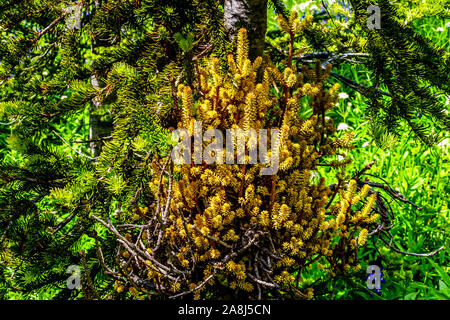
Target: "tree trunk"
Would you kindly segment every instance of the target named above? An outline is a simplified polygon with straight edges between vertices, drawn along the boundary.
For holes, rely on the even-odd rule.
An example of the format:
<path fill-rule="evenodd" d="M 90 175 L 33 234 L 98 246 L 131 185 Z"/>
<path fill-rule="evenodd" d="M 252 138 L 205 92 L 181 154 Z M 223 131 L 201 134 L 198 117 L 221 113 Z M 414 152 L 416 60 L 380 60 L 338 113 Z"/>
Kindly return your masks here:
<path fill-rule="evenodd" d="M 247 29 L 247 33 L 249 41 L 249 55 L 251 59 L 264 55 L 263 54 L 265 39 L 267 19 L 267 0 L 224 0 L 224 25 L 231 39 L 236 35 L 239 29 L 243 27 Z"/>
<path fill-rule="evenodd" d="M 100 155 L 103 143 L 101 138 L 105 137 L 111 134 L 112 128 L 112 123 L 103 121 L 101 119 L 101 115 L 96 114 L 96 111 L 100 108 L 101 104 L 97 98 L 95 98 L 90 102 L 89 119 L 89 133 L 90 147 L 93 157 L 97 157 Z M 93 75 L 91 77 L 91 82 L 94 87 L 99 88 L 104 87 L 104 84 L 99 82 L 97 76 Z"/>
<path fill-rule="evenodd" d="M 101 102 L 96 98 L 90 102 L 89 119 L 89 140 L 91 140 L 90 145 L 91 152 L 94 157 L 98 157 L 100 155 L 103 144 L 101 138 L 107 136 L 111 133 L 112 129 L 112 123 L 101 121 L 101 115 L 96 114 L 96 111 L 101 107 Z M 97 75 L 93 74 L 91 77 L 91 84 L 96 88 L 101 88 L 106 85 L 100 81 Z M 93 4 L 93 10 L 94 12 L 101 7 L 101 0 L 95 0 Z M 91 53 L 94 54 L 97 46 L 97 39 L 93 39 L 93 43 L 91 46 Z"/>

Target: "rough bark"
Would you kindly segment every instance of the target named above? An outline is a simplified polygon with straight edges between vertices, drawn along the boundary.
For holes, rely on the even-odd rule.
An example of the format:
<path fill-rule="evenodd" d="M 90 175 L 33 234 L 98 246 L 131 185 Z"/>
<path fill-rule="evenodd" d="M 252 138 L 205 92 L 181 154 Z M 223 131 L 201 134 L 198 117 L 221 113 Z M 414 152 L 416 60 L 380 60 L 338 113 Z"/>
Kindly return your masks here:
<path fill-rule="evenodd" d="M 111 133 L 112 129 L 112 124 L 101 120 L 102 115 L 96 114 L 96 111 L 100 108 L 101 104 L 99 99 L 95 98 L 90 102 L 89 119 L 89 134 L 90 146 L 91 152 L 94 157 L 98 157 L 100 155 L 103 143 L 100 138 L 107 136 Z M 93 74 L 91 77 L 91 82 L 93 86 L 97 88 L 101 88 L 106 85 L 100 81 L 97 75 Z M 93 6 L 93 11 L 94 11 L 101 7 L 101 0 L 95 0 Z M 98 44 L 95 38 L 91 47 L 91 52 L 93 55 Z"/>
<path fill-rule="evenodd" d="M 250 59 L 253 59 L 263 54 L 266 29 L 267 19 L 267 0 L 224 0 L 224 25 L 231 39 L 237 34 L 238 30 L 242 27 L 246 28 L 250 45 L 249 50 Z"/>

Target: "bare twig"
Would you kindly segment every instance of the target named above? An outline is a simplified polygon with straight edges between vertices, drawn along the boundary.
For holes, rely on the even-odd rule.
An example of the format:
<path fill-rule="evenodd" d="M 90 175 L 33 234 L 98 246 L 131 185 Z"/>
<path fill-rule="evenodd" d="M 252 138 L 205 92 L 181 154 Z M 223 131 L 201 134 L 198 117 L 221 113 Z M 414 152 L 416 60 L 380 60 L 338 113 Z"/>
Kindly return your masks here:
<path fill-rule="evenodd" d="M 216 269 L 212 274 L 208 276 L 205 280 L 194 288 L 193 289 L 170 296 L 169 299 L 173 299 L 189 294 L 202 288 L 210 279 L 214 277 L 217 272 Z"/>
<path fill-rule="evenodd" d="M 361 93 L 362 94 L 364 94 L 364 90 L 365 91 L 371 88 L 372 87 L 365 86 L 358 83 L 350 79 L 338 74 L 334 72 L 330 72 L 330 75 L 335 78 L 341 81 L 353 89 Z M 391 93 L 376 89 L 377 92 L 383 95 L 390 97 L 392 97 Z"/>
<path fill-rule="evenodd" d="M 253 276 L 252 274 L 248 273 L 248 277 L 255 282 L 266 287 L 274 288 L 278 288 L 280 286 L 275 283 L 270 283 L 257 278 L 258 277 Z"/>
<path fill-rule="evenodd" d="M 69 216 L 60 223 L 53 229 L 53 233 L 55 233 L 62 229 L 65 226 L 74 218 L 78 211 L 78 207 L 76 208 L 75 208 Z"/>
<path fill-rule="evenodd" d="M 11 226 L 12 226 L 13 220 L 10 220 L 8 224 L 3 233 L 1 238 L 0 239 L 0 249 L 2 246 L 3 242 L 6 237 L 6 235 Z"/>
<path fill-rule="evenodd" d="M 112 139 L 112 136 L 104 136 L 106 137 L 101 137 L 96 139 L 92 139 L 80 141 L 74 140 L 76 141 L 70 141 L 73 143 L 88 143 L 101 141 L 108 140 Z"/>
<path fill-rule="evenodd" d="M 14 121 L 11 121 L 7 123 L 0 122 L 0 125 L 8 126 L 15 123 L 16 121 L 17 120 L 12 120 Z M 0 81 L 0 86 L 2 84 Z"/>
<path fill-rule="evenodd" d="M 118 280 L 122 280 L 119 273 L 112 270 L 107 266 L 105 262 L 103 253 L 101 248 L 98 242 L 98 238 L 96 233 L 94 229 L 95 235 L 95 241 L 97 250 L 97 254 L 99 258 L 100 263 L 106 274 L 110 275 L 116 279 Z"/>
<path fill-rule="evenodd" d="M 192 224 L 192 227 L 199 232 L 202 236 L 207 238 L 208 239 L 216 242 L 230 249 L 233 248 L 230 245 L 219 239 L 215 237 L 205 234 L 194 224 Z"/>
<path fill-rule="evenodd" d="M 365 175 L 371 176 L 379 179 L 383 181 L 386 185 L 380 184 L 382 183 L 368 182 L 362 182 L 371 186 L 372 187 L 376 187 L 380 188 L 384 190 L 388 193 L 394 198 L 402 202 L 410 204 L 418 210 L 422 210 L 422 208 L 416 205 L 407 199 L 404 195 L 390 187 L 389 183 L 385 180 L 384 179 L 373 174 L 363 173 Z"/>
<path fill-rule="evenodd" d="M 436 250 L 433 251 L 428 253 L 418 253 L 408 252 L 402 251 L 392 246 L 392 240 L 388 243 L 385 239 L 381 238 L 381 239 L 388 247 L 389 248 L 396 252 L 401 254 L 414 256 L 419 257 L 429 257 L 433 256 L 446 247 L 444 246 L 442 246 Z"/>
<path fill-rule="evenodd" d="M 91 293 L 95 299 L 99 299 L 99 298 L 98 294 L 93 285 L 92 280 L 90 276 L 89 271 L 86 260 L 85 252 L 86 251 L 82 250 L 78 253 L 80 253 L 82 265 L 83 265 L 84 273 L 86 281 L 85 281 L 88 291 L 87 290 L 88 295 L 85 297 L 88 299 L 92 298 L 91 297 Z"/>
<path fill-rule="evenodd" d="M 15 181 L 15 180 L 40 184 L 46 184 L 53 187 L 58 188 L 63 188 L 66 184 L 66 183 L 62 181 L 52 180 L 48 181 L 42 180 L 35 178 L 21 176 L 8 174 L 2 174 L 1 176 L 0 174 L 0 178 L 9 181 Z"/>
<path fill-rule="evenodd" d="M 93 161 L 98 159 L 98 157 L 91 157 L 86 155 L 75 149 L 63 138 L 54 130 L 52 130 L 52 133 L 56 135 L 59 138 L 73 151 L 79 155 Z"/>
<path fill-rule="evenodd" d="M 106 222 L 92 214 L 91 213 L 90 217 L 99 222 L 110 231 L 117 236 L 117 241 L 123 245 L 131 254 L 135 255 L 147 266 L 157 272 L 161 273 L 171 280 L 175 279 L 174 277 L 168 274 L 168 272 L 183 274 L 184 272 L 164 265 L 158 261 L 148 252 L 144 250 L 139 249 L 139 247 L 122 236 L 112 224 Z M 146 260 L 150 260 L 154 265 L 149 264 Z"/>
<path fill-rule="evenodd" d="M 65 10 L 61 15 L 52 22 L 39 33 L 38 36 L 34 39 L 34 43 L 35 43 L 44 35 L 49 31 L 65 17 L 69 12 L 69 10 Z"/>

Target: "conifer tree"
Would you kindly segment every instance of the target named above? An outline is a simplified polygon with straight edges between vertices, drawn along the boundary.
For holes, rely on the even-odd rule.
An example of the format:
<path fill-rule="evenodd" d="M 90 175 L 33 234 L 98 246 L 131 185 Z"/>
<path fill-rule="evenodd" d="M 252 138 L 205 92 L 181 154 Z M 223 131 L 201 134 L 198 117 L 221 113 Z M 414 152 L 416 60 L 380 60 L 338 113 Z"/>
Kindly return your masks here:
<path fill-rule="evenodd" d="M 268 0 L 224 0 L 224 24 L 230 36 L 232 37 L 237 34 L 237 33 L 240 28 L 245 28 L 248 30 L 250 47 L 250 57 L 255 58 L 263 55 L 266 31 L 267 11 Z"/>
<path fill-rule="evenodd" d="M 147 295 L 172 296 L 182 293 L 207 296 L 205 289 L 217 295 L 217 289 L 209 286 L 210 275 L 222 274 L 217 280 L 230 294 L 252 292 L 255 298 L 270 294 L 285 297 L 281 292 L 287 289 L 292 297 L 311 298 L 312 290 L 292 286 L 292 273 L 312 262 L 314 253 L 321 252 L 327 259 L 330 272 L 344 272 L 358 265 L 354 250 L 363 245 L 376 219 L 389 222 L 388 210 L 364 183 L 342 171 L 340 176 L 313 184 L 309 178 L 322 156 L 335 154 L 339 148 L 351 148 L 351 135 L 340 139 L 333 136 L 333 123 L 325 116 L 338 90 L 327 82 L 333 77 L 366 95 L 372 102 L 370 115 L 396 133 L 403 119 L 426 143 L 431 143 L 424 126 L 433 121 L 448 127 L 448 119 L 433 88 L 448 93 L 448 53 L 427 43 L 408 26 L 401 25 L 401 16 L 388 1 L 379 0 L 386 29 L 365 30 L 365 12 L 368 1 L 353 0 L 355 35 L 339 28 L 323 30 L 312 16 L 302 21 L 294 14 L 289 16 L 280 1 L 268 1 L 279 13 L 279 24 L 288 41 L 265 44 L 265 51 L 270 57 L 262 55 L 267 0 L 224 0 L 57 1 L 39 0 L 35 1 L 2 1 L 0 7 L 0 132 L 8 134 L 0 156 L 0 259 L 0 296 L 10 289 L 27 294 L 43 291 L 52 292 L 52 298 L 124 298 L 129 294 L 141 298 Z M 229 193 L 212 188 L 201 195 L 190 192 L 182 211 L 192 219 L 183 238 L 184 221 L 176 207 L 182 200 L 180 185 L 199 184 L 208 189 L 226 172 L 217 167 L 190 172 L 170 165 L 171 131 L 176 128 L 187 128 L 195 117 L 204 117 L 206 122 L 222 121 L 223 128 L 235 121 L 247 127 L 281 128 L 284 143 L 281 182 L 259 181 L 253 171 L 238 172 L 246 165 L 233 167 Z M 221 249 L 231 255 L 251 247 L 249 258 L 263 255 L 252 243 L 257 233 L 263 244 L 270 244 L 269 233 L 286 252 L 269 251 L 280 258 L 273 266 L 274 278 L 249 267 L 254 260 L 226 258 L 223 272 L 208 269 L 207 262 L 218 262 Z M 358 84 L 333 72 L 332 67 L 353 55 L 363 57 L 378 79 L 371 87 Z M 145 238 L 143 226 L 152 222 L 155 230 L 172 239 L 171 247 L 180 249 L 173 258 L 168 247 L 145 253 L 134 241 Z M 216 106 L 217 110 L 209 110 L 207 95 L 229 101 L 216 79 L 228 79 L 223 85 L 239 97 L 235 118 L 226 115 L 234 106 Z M 66 289 L 68 265 L 79 265 L 83 271 L 82 292 Z M 216 208 L 227 211 L 225 203 L 233 204 L 236 218 L 223 229 Z M 298 119 L 298 98 L 308 97 L 314 116 L 308 119 Z M 175 274 L 185 274 L 197 257 L 201 261 L 192 276 L 177 283 Z M 235 35 L 245 21 L 251 40 L 247 43 Z M 183 239 L 199 244 L 195 254 L 178 246 Z M 294 42 L 304 38 L 313 52 L 298 52 Z M 341 236 L 340 249 L 333 252 L 328 241 L 331 236 Z M 176 200 L 162 209 L 161 205 L 168 203 L 169 182 L 174 184 Z M 199 217 L 189 216 L 189 210 L 198 210 L 193 197 L 202 200 Z M 330 165 L 345 168 L 349 161 L 330 160 Z M 306 239 L 295 238 L 300 228 L 310 231 Z M 304 212 L 305 225 L 297 226 L 298 212 Z M 316 218 L 311 208 L 325 207 Z M 238 43 L 238 57 L 228 58 Z M 147 231 L 146 240 L 150 245 L 155 236 Z M 266 211 L 257 209 L 259 202 L 268 204 Z M 244 5 L 261 8 L 258 12 L 249 11 Z M 158 265 L 168 257 L 171 267 Z M 256 69 L 263 71 L 260 80 L 253 74 Z M 291 202 L 296 193 L 301 204 Z M 165 211 L 168 221 L 158 220 Z M 240 82 L 241 88 L 235 92 L 233 86 Z M 419 119 L 414 116 L 419 110 L 424 116 Z M 156 243 L 164 237 L 156 233 Z M 197 238 L 189 239 L 188 233 L 194 233 Z M 247 217 L 253 225 L 245 227 Z"/>

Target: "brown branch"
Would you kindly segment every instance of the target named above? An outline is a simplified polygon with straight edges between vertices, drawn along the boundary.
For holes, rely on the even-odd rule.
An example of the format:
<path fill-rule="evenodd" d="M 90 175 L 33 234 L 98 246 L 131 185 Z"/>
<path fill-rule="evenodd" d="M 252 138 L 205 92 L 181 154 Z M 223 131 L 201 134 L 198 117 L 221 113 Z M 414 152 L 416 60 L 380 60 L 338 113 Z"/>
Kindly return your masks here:
<path fill-rule="evenodd" d="M 34 43 L 37 43 L 38 40 L 49 31 L 58 23 L 68 14 L 69 10 L 65 10 L 62 14 L 41 31 L 38 35 L 34 40 Z"/>
<path fill-rule="evenodd" d="M 193 289 L 170 296 L 169 299 L 174 299 L 188 294 L 192 293 L 197 290 L 201 289 L 210 279 L 214 277 L 217 272 L 217 270 L 215 270 L 211 275 L 206 278 L 203 282 L 194 288 Z"/>
<path fill-rule="evenodd" d="M 280 288 L 278 287 L 280 286 L 275 283 L 271 283 L 261 280 L 249 273 L 247 273 L 248 277 L 253 281 L 257 283 L 266 287 L 275 288 Z"/>
<path fill-rule="evenodd" d="M 406 252 L 398 249 L 392 246 L 392 237 L 391 240 L 389 243 L 385 240 L 386 239 L 380 238 L 388 247 L 389 248 L 396 252 L 401 254 L 414 256 L 419 257 L 429 257 L 433 256 L 446 247 L 444 246 L 442 246 L 434 251 L 427 253 L 420 253 Z"/>
<path fill-rule="evenodd" d="M 233 248 L 230 245 L 219 239 L 215 237 L 205 234 L 194 224 L 191 225 L 200 233 L 200 234 L 208 239 L 216 242 L 230 249 Z"/>
<path fill-rule="evenodd" d="M 91 277 L 90 276 L 88 267 L 86 261 L 85 251 L 81 250 L 79 253 L 81 257 L 81 261 L 83 266 L 85 278 L 86 280 L 85 282 L 88 290 L 85 292 L 88 294 L 85 298 L 90 299 L 91 297 L 91 293 L 95 299 L 99 299 L 99 296 L 97 292 L 94 288 Z"/>
<path fill-rule="evenodd" d="M 76 207 L 69 216 L 60 223 L 53 229 L 53 233 L 55 233 L 62 229 L 63 228 L 75 217 L 78 212 L 78 207 Z"/>
<path fill-rule="evenodd" d="M 94 231 L 94 235 L 97 251 L 97 255 L 99 259 L 100 263 L 100 264 L 105 271 L 106 274 L 110 275 L 116 279 L 118 280 L 122 280 L 122 277 L 121 279 L 120 274 L 112 270 L 107 266 L 105 262 L 103 253 L 99 244 L 97 234 L 95 230 Z"/>
<path fill-rule="evenodd" d="M 79 155 L 88 159 L 92 161 L 98 159 L 98 157 L 91 157 L 86 155 L 75 149 L 63 138 L 54 130 L 52 130 L 52 133 L 56 135 L 59 138 L 73 151 Z"/>
<path fill-rule="evenodd" d="M 374 187 L 380 188 L 384 190 L 390 195 L 394 198 L 402 202 L 410 204 L 418 210 L 422 210 L 422 208 L 413 203 L 404 196 L 404 195 L 390 187 L 387 181 L 382 178 L 372 174 L 364 173 L 362 174 L 370 176 L 380 179 L 387 185 L 385 185 L 381 183 L 372 182 L 362 181 L 359 181 L 364 184 L 368 184 L 369 186 Z"/>
<path fill-rule="evenodd" d="M 17 180 L 19 181 L 30 182 L 38 184 L 47 184 L 52 187 L 61 188 L 63 188 L 66 184 L 66 182 L 53 180 L 45 181 L 47 180 L 41 180 L 36 178 L 26 177 L 15 175 L 6 174 L 2 174 L 0 177 L 1 179 L 9 181 L 13 181 Z"/>
<path fill-rule="evenodd" d="M 76 140 L 74 141 L 70 141 L 73 143 L 86 143 L 97 142 L 105 140 L 109 140 L 112 139 L 112 136 L 104 136 L 106 137 L 101 137 L 96 139 L 92 139 L 80 141 Z"/>
<path fill-rule="evenodd" d="M 121 235 L 111 223 L 107 223 L 93 214 L 91 214 L 90 217 L 99 222 L 110 231 L 117 236 L 117 241 L 125 246 L 126 249 L 131 253 L 138 256 L 139 259 L 144 262 L 145 265 L 158 272 L 163 274 L 170 279 L 173 280 L 176 279 L 167 273 L 170 271 L 177 273 L 183 273 L 178 270 L 173 270 L 173 268 L 168 267 L 164 265 L 158 261 L 146 251 L 141 250 L 133 243 L 129 242 L 126 238 Z M 153 266 L 148 264 L 146 260 L 149 260 L 157 266 Z"/>
<path fill-rule="evenodd" d="M 376 161 L 372 161 L 369 163 L 354 176 L 353 179 L 359 179 L 359 177 L 371 168 L 375 162 Z"/>

